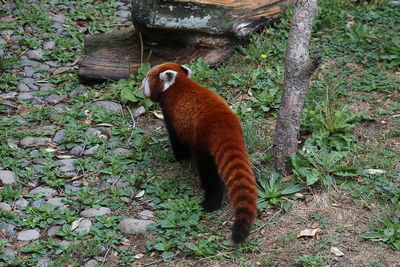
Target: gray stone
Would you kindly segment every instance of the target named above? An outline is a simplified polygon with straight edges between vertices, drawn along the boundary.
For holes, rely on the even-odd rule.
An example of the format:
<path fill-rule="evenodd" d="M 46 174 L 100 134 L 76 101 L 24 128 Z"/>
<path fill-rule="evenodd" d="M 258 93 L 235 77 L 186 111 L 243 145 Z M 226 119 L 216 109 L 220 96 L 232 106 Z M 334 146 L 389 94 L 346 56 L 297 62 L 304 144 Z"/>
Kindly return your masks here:
<path fill-rule="evenodd" d="M 67 98 L 67 95 L 61 95 L 53 94 L 45 98 L 45 101 L 49 103 L 50 104 L 55 104 L 64 100 Z"/>
<path fill-rule="evenodd" d="M 105 190 L 110 188 L 110 183 L 109 183 L 105 181 L 103 181 L 99 186 L 99 190 Z"/>
<path fill-rule="evenodd" d="M 99 265 L 97 261 L 94 259 L 90 259 L 92 260 L 87 261 L 84 266 L 85 267 L 95 267 Z"/>
<path fill-rule="evenodd" d="M 40 67 L 40 71 L 45 71 L 49 72 L 50 70 L 50 66 L 46 64 L 40 64 L 39 69 Z M 52 83 L 47 83 L 50 84 Z"/>
<path fill-rule="evenodd" d="M 84 150 L 84 148 L 82 146 L 78 145 L 71 149 L 71 154 L 79 156 L 77 155 L 80 155 Z"/>
<path fill-rule="evenodd" d="M 121 232 L 125 234 L 134 234 L 135 232 L 139 232 L 146 231 L 146 227 L 154 222 L 150 220 L 140 220 L 129 218 L 125 219 L 123 219 L 118 225 Z"/>
<path fill-rule="evenodd" d="M 55 68 L 59 66 L 59 63 L 56 61 L 47 61 L 44 63 L 50 66 L 50 67 Z"/>
<path fill-rule="evenodd" d="M 21 60 L 21 65 L 22 67 L 27 66 L 39 67 L 40 65 L 40 63 L 36 61 L 30 60 Z"/>
<path fill-rule="evenodd" d="M 109 148 L 113 148 L 118 146 L 120 142 L 118 141 L 111 141 L 108 145 Z"/>
<path fill-rule="evenodd" d="M 76 192 L 80 190 L 80 187 L 79 187 L 72 185 L 67 184 L 66 186 L 65 184 L 65 189 L 68 189 L 72 191 L 72 192 Z"/>
<path fill-rule="evenodd" d="M 1 232 L 5 231 L 6 233 L 6 237 L 10 237 L 15 235 L 16 233 L 16 229 L 15 231 L 16 226 L 12 224 L 6 223 L 0 226 L 0 232 Z"/>
<path fill-rule="evenodd" d="M 53 142 L 58 143 L 61 141 L 62 141 L 62 140 L 65 136 L 66 131 L 63 129 L 58 131 L 57 131 L 54 137 L 53 138 Z"/>
<path fill-rule="evenodd" d="M 11 38 L 11 39 L 13 42 L 17 42 L 23 37 L 21 35 L 13 35 Z"/>
<path fill-rule="evenodd" d="M 0 179 L 3 184 L 11 184 L 15 183 L 16 180 L 14 172 L 6 170 L 2 170 L 1 172 L 0 170 Z"/>
<path fill-rule="evenodd" d="M 39 193 L 43 193 L 46 198 L 49 197 L 50 197 L 57 194 L 57 191 L 51 188 L 43 187 L 39 187 L 35 188 L 29 192 L 29 193 L 34 195 Z"/>
<path fill-rule="evenodd" d="M 65 20 L 65 17 L 60 15 L 56 15 L 50 18 L 50 19 L 56 22 L 56 23 L 63 24 L 64 24 Z"/>
<path fill-rule="evenodd" d="M 106 111 L 111 112 L 119 112 L 121 108 L 120 105 L 120 104 L 114 102 L 108 101 L 98 101 L 94 103 L 101 107 L 103 107 Z"/>
<path fill-rule="evenodd" d="M 112 152 L 115 156 L 124 155 L 122 154 L 129 155 L 133 153 L 129 150 L 124 148 L 118 148 L 112 151 Z"/>
<path fill-rule="evenodd" d="M 63 240 L 59 242 L 59 245 L 62 247 L 68 246 L 74 243 L 72 242 L 73 241 Z"/>
<path fill-rule="evenodd" d="M 47 201 L 47 203 L 48 203 L 55 206 L 61 207 L 65 207 L 65 205 L 62 201 L 65 199 L 60 197 L 54 197 L 56 198 L 52 198 Z"/>
<path fill-rule="evenodd" d="M 36 71 L 31 67 L 29 66 L 25 66 L 24 69 L 24 73 L 25 77 L 33 77 L 33 75 L 34 75 Z"/>
<path fill-rule="evenodd" d="M 23 147 L 28 147 L 43 146 L 47 145 L 50 140 L 49 138 L 41 137 L 29 137 L 29 136 L 24 138 L 20 141 L 20 145 L 25 146 Z"/>
<path fill-rule="evenodd" d="M 12 92 L 1 94 L 0 97 L 2 99 L 11 99 L 15 98 L 15 97 L 17 94 L 18 93 L 14 91 L 10 91 Z"/>
<path fill-rule="evenodd" d="M 27 207 L 29 205 L 29 201 L 28 201 L 25 199 L 21 198 L 15 201 L 15 205 L 19 207 Z"/>
<path fill-rule="evenodd" d="M 101 135 L 101 131 L 99 129 L 93 128 L 89 128 L 85 131 L 85 135 L 86 139 L 89 139 L 91 137 L 97 137 Z"/>
<path fill-rule="evenodd" d="M 57 43 L 53 40 L 48 40 L 50 41 L 46 41 L 43 45 L 43 49 L 47 50 L 51 50 L 54 49 L 54 48 L 56 44 Z"/>
<path fill-rule="evenodd" d="M 40 208 L 45 202 L 45 200 L 41 198 L 39 199 L 38 199 L 32 202 L 31 206 L 35 207 L 36 208 Z"/>
<path fill-rule="evenodd" d="M 86 150 L 83 154 L 89 156 L 93 155 L 98 148 L 99 146 L 97 145 L 95 146 L 94 146 Z"/>
<path fill-rule="evenodd" d="M 35 93 L 33 92 L 27 92 L 25 93 L 21 93 L 17 98 L 21 101 L 29 101 L 34 99 L 34 97 Z"/>
<path fill-rule="evenodd" d="M 14 31 L 12 30 L 3 30 L 1 35 L 3 35 L 1 36 L 5 39 L 8 39 L 13 35 Z"/>
<path fill-rule="evenodd" d="M 27 54 L 27 57 L 31 60 L 35 60 L 39 61 L 42 60 L 43 56 L 43 51 L 40 47 L 39 49 L 29 51 Z"/>
<path fill-rule="evenodd" d="M 55 126 L 51 125 L 41 125 L 41 126 L 30 129 L 31 132 L 39 134 L 49 135 L 53 135 L 56 131 L 56 130 Z"/>
<path fill-rule="evenodd" d="M 142 219 L 147 220 L 147 219 L 155 217 L 155 213 L 152 211 L 148 210 L 144 210 L 139 213 L 139 214 Z"/>
<path fill-rule="evenodd" d="M 87 91 L 87 87 L 83 86 L 85 85 L 80 84 L 80 85 L 70 92 L 69 95 L 71 97 L 79 93 Z"/>
<path fill-rule="evenodd" d="M 13 209 L 11 207 L 8 203 L 2 202 L 0 202 L 0 210 L 6 211 L 9 212 Z"/>
<path fill-rule="evenodd" d="M 27 92 L 31 90 L 26 84 L 20 84 L 17 86 L 17 90 L 20 92 Z"/>
<path fill-rule="evenodd" d="M 48 257 L 41 257 L 38 261 L 37 265 L 35 266 L 38 267 L 47 267 L 51 266 L 52 262 L 52 260 Z"/>
<path fill-rule="evenodd" d="M 34 84 L 35 82 L 35 80 L 31 78 L 25 78 L 21 80 L 21 82 L 27 85 Z"/>
<path fill-rule="evenodd" d="M 92 225 L 92 222 L 88 219 L 84 219 L 81 221 L 80 222 L 78 226 L 74 231 L 74 232 L 78 232 L 79 233 L 84 231 L 88 233 L 90 232 L 90 229 Z"/>
<path fill-rule="evenodd" d="M 36 230 L 33 229 L 29 230 L 21 231 L 16 238 L 20 241 L 29 241 L 34 240 L 40 237 L 40 233 Z"/>
<path fill-rule="evenodd" d="M 80 213 L 81 216 L 87 218 L 93 217 L 106 215 L 110 213 L 112 211 L 109 208 L 105 207 L 101 207 L 98 209 L 92 208 L 85 210 Z"/>
<path fill-rule="evenodd" d="M 123 18 L 129 18 L 129 17 L 131 13 L 132 12 L 126 11 L 122 11 L 118 12 L 117 11 L 117 16 L 118 14 L 119 13 L 119 16 Z"/>
<path fill-rule="evenodd" d="M 74 164 L 76 160 L 77 159 L 65 159 L 63 160 L 58 160 L 57 162 L 61 164 L 60 171 L 63 172 L 72 172 L 76 170 Z"/>
<path fill-rule="evenodd" d="M 44 166 L 37 164 L 36 164 L 32 165 L 32 166 L 37 173 L 42 173 L 42 167 Z"/>
<path fill-rule="evenodd" d="M 133 117 L 136 118 L 137 118 L 142 115 L 145 114 L 145 108 L 142 106 L 141 106 L 133 112 Z"/>
<path fill-rule="evenodd" d="M 47 233 L 48 238 L 49 237 L 52 237 L 56 235 L 58 231 L 59 232 L 62 228 L 62 226 L 58 225 L 56 226 L 54 226 L 50 228 L 49 229 Z"/>

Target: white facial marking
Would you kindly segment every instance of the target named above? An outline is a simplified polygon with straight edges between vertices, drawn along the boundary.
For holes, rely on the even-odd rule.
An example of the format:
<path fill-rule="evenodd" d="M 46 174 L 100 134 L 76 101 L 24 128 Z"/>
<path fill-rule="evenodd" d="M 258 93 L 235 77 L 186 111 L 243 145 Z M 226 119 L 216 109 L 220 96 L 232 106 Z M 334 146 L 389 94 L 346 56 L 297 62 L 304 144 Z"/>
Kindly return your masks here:
<path fill-rule="evenodd" d="M 163 81 L 163 91 L 165 91 L 175 83 L 176 77 L 178 73 L 175 71 L 171 70 L 167 70 L 159 74 L 160 79 Z"/>
<path fill-rule="evenodd" d="M 187 74 L 188 78 L 191 78 L 192 74 L 192 70 L 189 68 L 183 65 L 181 65 L 181 67 L 187 70 Z"/>
<path fill-rule="evenodd" d="M 151 94 L 149 84 L 147 77 L 143 79 L 142 84 L 140 89 L 142 89 L 144 86 L 144 94 L 148 97 L 150 97 L 150 92 Z"/>

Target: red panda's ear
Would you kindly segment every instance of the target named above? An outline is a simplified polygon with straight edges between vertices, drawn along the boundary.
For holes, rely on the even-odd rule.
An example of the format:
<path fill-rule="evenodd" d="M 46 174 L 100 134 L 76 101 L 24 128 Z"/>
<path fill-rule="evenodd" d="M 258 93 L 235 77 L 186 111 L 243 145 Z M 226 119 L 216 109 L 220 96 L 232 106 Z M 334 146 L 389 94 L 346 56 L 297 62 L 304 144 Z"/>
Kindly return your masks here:
<path fill-rule="evenodd" d="M 178 73 L 175 71 L 171 70 L 167 70 L 163 72 L 161 72 L 159 76 L 161 81 L 163 81 L 163 91 L 167 90 L 167 89 L 175 83 L 176 77 Z"/>
<path fill-rule="evenodd" d="M 181 65 L 181 68 L 187 76 L 189 78 L 191 78 L 192 74 L 192 70 L 189 68 L 183 65 Z"/>

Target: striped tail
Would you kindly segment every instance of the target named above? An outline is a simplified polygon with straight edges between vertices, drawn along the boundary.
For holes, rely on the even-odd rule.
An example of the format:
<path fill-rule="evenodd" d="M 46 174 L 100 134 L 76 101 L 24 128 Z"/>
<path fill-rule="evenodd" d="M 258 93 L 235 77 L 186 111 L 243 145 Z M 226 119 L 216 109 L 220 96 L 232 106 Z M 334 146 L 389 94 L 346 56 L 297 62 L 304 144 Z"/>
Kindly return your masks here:
<path fill-rule="evenodd" d="M 224 138 L 218 146 L 214 146 L 215 150 L 213 154 L 219 175 L 223 181 L 228 191 L 228 195 L 231 203 L 234 209 L 234 214 L 235 218 L 232 230 L 232 238 L 235 243 L 243 242 L 247 237 L 249 235 L 251 226 L 255 219 L 257 214 L 257 193 L 255 179 L 249 160 L 245 147 L 243 139 L 229 139 Z"/>

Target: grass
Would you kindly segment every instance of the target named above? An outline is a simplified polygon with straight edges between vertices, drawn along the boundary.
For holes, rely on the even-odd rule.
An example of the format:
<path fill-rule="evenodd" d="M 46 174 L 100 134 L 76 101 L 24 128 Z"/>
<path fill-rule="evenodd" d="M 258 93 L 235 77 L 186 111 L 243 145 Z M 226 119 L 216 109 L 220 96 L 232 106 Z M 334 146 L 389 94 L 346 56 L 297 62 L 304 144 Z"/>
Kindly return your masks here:
<path fill-rule="evenodd" d="M 399 164 L 399 86 L 399 36 L 400 10 L 387 1 L 368 1 L 324 0 L 319 3 L 319 15 L 315 22 L 311 43 L 312 54 L 322 51 L 323 65 L 312 78 L 304 109 L 301 130 L 301 151 L 291 159 L 293 174 L 289 177 L 282 177 L 272 172 L 272 134 L 283 85 L 285 45 L 288 34 L 291 9 L 278 22 L 251 36 L 249 44 L 236 47 L 233 57 L 213 70 L 201 59 L 190 64 L 194 80 L 221 94 L 242 121 L 246 143 L 253 166 L 259 180 L 259 215 L 249 240 L 239 247 L 234 247 L 229 239 L 232 211 L 228 204 L 214 213 L 205 213 L 200 209 L 201 192 L 193 162 L 176 163 L 171 151 L 163 123 L 151 113 L 160 108 L 135 90 L 150 66 L 143 64 L 137 78 L 88 86 L 88 90 L 69 99 L 67 108 L 39 107 L 19 102 L 18 114 L 25 122 L 8 116 L 0 101 L 0 164 L 3 169 L 15 171 L 17 184 L 1 186 L 0 201 L 13 206 L 16 200 L 23 197 L 31 203 L 44 196 L 27 194 L 34 184 L 56 189 L 68 209 L 59 209 L 49 204 L 38 207 L 17 208 L 22 214 L 0 210 L 0 225 L 12 222 L 19 230 L 36 228 L 42 234 L 39 239 L 23 246 L 21 253 L 13 257 L 5 252 L 15 249 L 15 240 L 0 235 L 0 259 L 7 264 L 27 266 L 35 265 L 41 257 L 50 256 L 55 265 L 81 266 L 88 258 L 105 259 L 110 266 L 121 265 L 163 264 L 245 266 L 251 265 L 272 266 L 324 266 L 332 263 L 331 246 L 339 247 L 346 255 L 338 260 L 342 266 L 387 266 L 399 264 L 394 256 L 399 249 L 398 207 L 400 203 Z M 43 41 L 55 39 L 57 48 L 44 52 L 44 60 L 55 60 L 61 65 L 82 59 L 82 44 L 86 35 L 127 27 L 117 23 L 114 11 L 115 1 L 99 1 L 89 0 L 75 2 L 75 10 L 65 13 L 66 35 L 56 37 L 52 21 L 42 5 L 50 1 L 42 0 L 36 4 L 14 1 L 21 11 L 10 15 L 0 2 L 1 16 L 10 16 L 16 19 L 11 23 L 0 24 L 0 30 L 12 30 L 20 34 L 18 55 L 28 48 L 35 49 L 41 45 L 42 40 L 19 29 L 27 24 L 39 33 L 48 32 Z M 12 145 L 14 139 L 19 140 L 27 136 L 44 136 L 31 130 L 39 125 L 53 125 L 56 130 L 66 129 L 66 135 L 57 145 L 57 151 Z M 82 156 L 75 163 L 80 189 L 76 192 L 64 188 L 72 179 L 60 171 L 59 158 L 78 145 L 98 148 L 92 156 Z M 142 209 L 154 210 L 157 221 L 146 232 L 124 237 L 118 230 L 118 224 L 123 218 L 136 216 Z M 1 57 L 0 62 L 0 92 L 13 91 L 22 78 L 16 71 L 20 69 L 19 61 L 13 57 Z M 68 94 L 79 85 L 76 68 L 57 75 L 44 74 L 40 79 L 55 84 L 55 89 L 38 95 L 45 97 L 53 93 Z M 77 233 L 71 229 L 83 209 L 105 207 L 112 209 L 112 214 L 93 218 L 90 233 Z M 121 112 L 109 113 L 92 102 L 99 99 L 116 101 L 124 104 Z M 299 232 L 314 225 L 321 229 L 321 234 L 313 240 L 296 238 Z M 138 119 L 134 129 L 127 108 L 134 109 L 143 105 L 148 113 Z M 100 124 L 112 125 L 100 127 L 105 138 L 94 137 L 86 138 L 85 130 Z M 130 150 L 133 154 L 114 156 L 111 143 Z M 56 225 L 62 228 L 54 237 L 47 237 L 46 230 Z M 55 7 L 67 11 L 69 1 L 59 0 Z M 304 198 L 296 199 L 291 195 L 301 189 Z M 276 214 L 275 207 L 282 207 L 289 212 Z M 65 247 L 60 244 L 61 240 L 72 242 Z M 381 170 L 374 174 L 368 173 L 368 169 Z M 11 49 L 5 43 L 0 49 Z"/>

